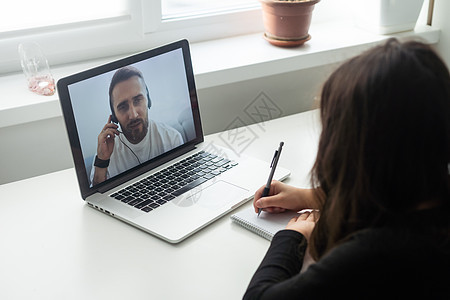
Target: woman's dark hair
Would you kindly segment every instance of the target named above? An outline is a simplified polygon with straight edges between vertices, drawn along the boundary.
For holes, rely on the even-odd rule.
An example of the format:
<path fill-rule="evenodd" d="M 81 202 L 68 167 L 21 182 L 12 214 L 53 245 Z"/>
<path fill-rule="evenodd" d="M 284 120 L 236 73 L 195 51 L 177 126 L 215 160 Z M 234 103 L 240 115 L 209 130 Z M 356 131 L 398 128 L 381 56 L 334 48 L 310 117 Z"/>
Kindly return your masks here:
<path fill-rule="evenodd" d="M 365 228 L 382 226 L 396 218 L 415 210 L 423 203 L 436 203 L 448 205 L 450 200 L 449 166 L 450 158 L 450 78 L 448 68 L 429 46 L 418 42 L 401 43 L 395 39 L 390 39 L 385 44 L 373 48 L 341 65 L 324 84 L 321 95 L 321 114 L 322 128 L 316 160 L 311 173 L 311 180 L 316 189 L 321 213 L 311 237 L 311 255 L 318 259 L 352 234 Z"/>

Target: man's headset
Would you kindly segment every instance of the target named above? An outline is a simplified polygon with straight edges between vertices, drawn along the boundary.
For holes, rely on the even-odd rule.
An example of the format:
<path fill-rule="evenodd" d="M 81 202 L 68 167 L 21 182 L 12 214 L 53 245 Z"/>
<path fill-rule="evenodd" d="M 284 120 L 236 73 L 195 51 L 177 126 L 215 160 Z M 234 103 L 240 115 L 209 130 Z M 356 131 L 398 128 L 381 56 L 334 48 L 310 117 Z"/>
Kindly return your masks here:
<path fill-rule="evenodd" d="M 115 114 L 114 108 L 112 102 L 111 96 L 110 95 L 109 104 L 110 102 L 111 116 L 111 121 L 114 123 L 118 124 L 119 122 Z M 151 100 L 149 95 L 149 91 L 147 86 L 144 81 L 144 83 L 146 90 L 146 95 L 148 103 L 147 107 L 148 107 L 149 110 L 151 107 Z M 140 79 L 143 81 L 143 80 L 141 77 Z"/>

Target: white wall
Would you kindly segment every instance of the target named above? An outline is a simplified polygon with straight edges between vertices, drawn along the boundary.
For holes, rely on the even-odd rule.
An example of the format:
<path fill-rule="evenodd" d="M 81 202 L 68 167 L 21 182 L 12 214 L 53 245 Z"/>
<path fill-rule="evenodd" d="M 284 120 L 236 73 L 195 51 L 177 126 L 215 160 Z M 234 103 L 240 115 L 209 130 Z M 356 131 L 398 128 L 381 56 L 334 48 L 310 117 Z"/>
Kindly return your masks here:
<path fill-rule="evenodd" d="M 62 117 L 58 117 L 19 125 L 0 128 L 1 145 L 0 154 L 0 184 L 18 180 L 43 174 L 71 167 L 72 163 L 69 144 L 66 133 L 64 122 Z"/>
<path fill-rule="evenodd" d="M 432 23 L 432 26 L 435 26 L 441 29 L 440 42 L 436 45 L 436 49 L 439 53 L 446 63 L 448 68 L 450 68 L 450 0 L 435 0 L 435 4 Z"/>

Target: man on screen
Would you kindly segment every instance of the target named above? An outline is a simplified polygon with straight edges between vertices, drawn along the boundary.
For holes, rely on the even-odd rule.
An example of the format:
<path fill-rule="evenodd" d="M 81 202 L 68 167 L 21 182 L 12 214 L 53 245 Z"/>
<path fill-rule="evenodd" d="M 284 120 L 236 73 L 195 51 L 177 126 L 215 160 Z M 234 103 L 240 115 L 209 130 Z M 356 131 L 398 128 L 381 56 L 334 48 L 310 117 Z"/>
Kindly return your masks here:
<path fill-rule="evenodd" d="M 91 173 L 92 186 L 100 183 L 123 172 L 182 144 L 183 139 L 180 133 L 170 126 L 153 121 L 148 118 L 148 111 L 152 105 L 148 90 L 142 74 L 138 69 L 129 66 L 119 69 L 114 75 L 109 86 L 109 97 L 111 113 L 106 124 L 98 136 L 98 142 L 97 153 Z"/>

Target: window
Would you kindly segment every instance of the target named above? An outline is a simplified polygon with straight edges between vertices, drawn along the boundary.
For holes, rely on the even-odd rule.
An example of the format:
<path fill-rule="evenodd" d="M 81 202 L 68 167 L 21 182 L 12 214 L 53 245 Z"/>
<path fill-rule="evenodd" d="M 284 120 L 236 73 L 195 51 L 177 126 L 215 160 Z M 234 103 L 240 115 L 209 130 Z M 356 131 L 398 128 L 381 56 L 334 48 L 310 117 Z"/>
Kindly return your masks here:
<path fill-rule="evenodd" d="M 186 17 L 191 17 L 197 15 L 201 15 L 213 13 L 258 7 L 258 0 L 229 0 L 225 1 L 221 0 L 162 0 L 162 16 L 163 20 Z"/>
<path fill-rule="evenodd" d="M 127 15 L 127 1 L 123 0 L 99 0 L 95 1 L 87 0 L 68 1 L 48 0 L 41 0 L 37 1 L 29 0 L 21 1 L 9 1 L 7 5 L 0 11 L 0 32 L 4 33 L 37 28 L 95 20 L 111 18 Z"/>
<path fill-rule="evenodd" d="M 55 0 L 17 0 L 11 2 L 0 11 L 0 73 L 7 73 L 13 71 L 20 71 L 20 64 L 17 49 L 19 43 L 33 41 L 39 43 L 48 59 L 51 66 L 83 60 L 129 54 L 184 38 L 188 39 L 192 42 L 258 31 L 262 28 L 258 0 L 94 0 L 61 1 Z"/>

